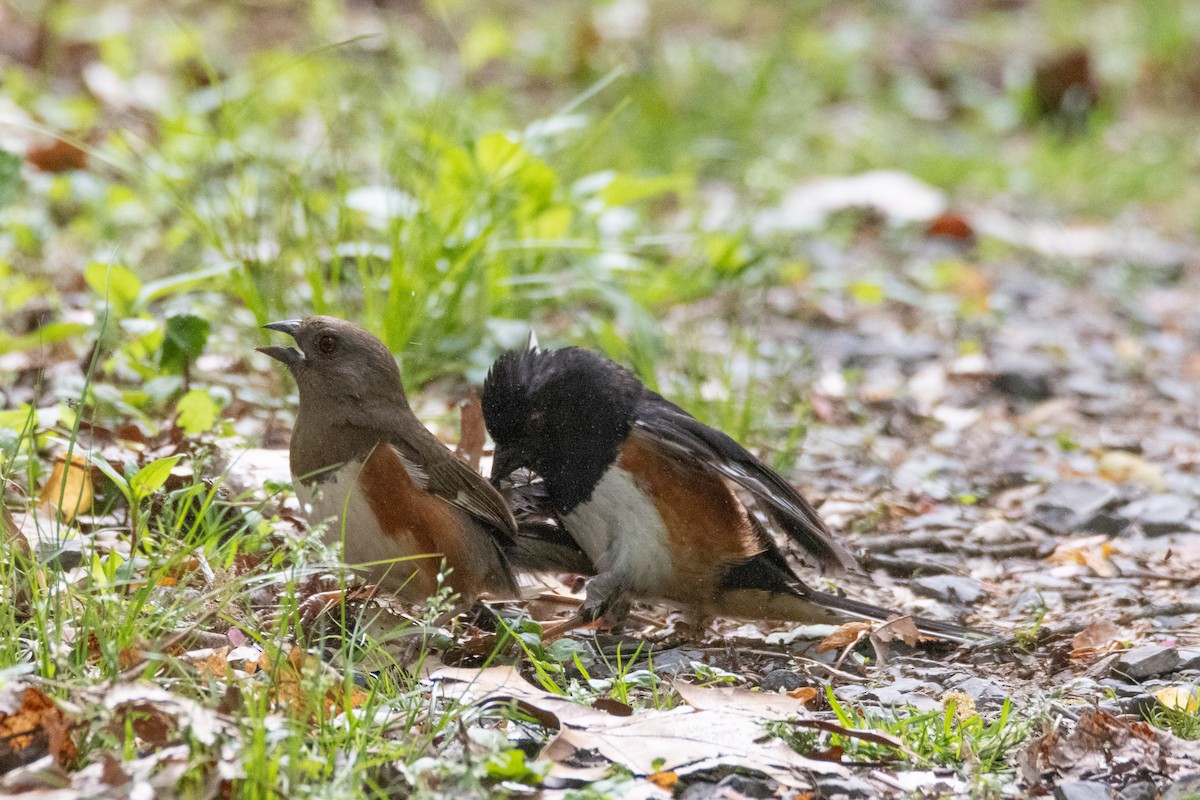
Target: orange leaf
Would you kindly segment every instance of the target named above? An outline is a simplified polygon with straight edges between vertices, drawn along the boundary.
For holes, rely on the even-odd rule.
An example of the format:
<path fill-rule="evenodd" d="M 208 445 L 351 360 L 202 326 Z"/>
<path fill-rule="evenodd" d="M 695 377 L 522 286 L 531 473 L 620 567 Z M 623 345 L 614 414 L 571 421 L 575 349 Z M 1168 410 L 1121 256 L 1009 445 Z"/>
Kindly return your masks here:
<path fill-rule="evenodd" d="M 805 705 L 812 700 L 819 694 L 816 688 L 806 686 L 802 686 L 786 692 L 788 696 L 798 700 Z"/>
<path fill-rule="evenodd" d="M 0 696 L 0 763 L 27 763 L 47 754 L 52 755 L 61 767 L 76 757 L 77 750 L 69 735 L 71 725 L 53 700 L 33 686 L 15 686 Z"/>
<path fill-rule="evenodd" d="M 971 225 L 962 215 L 952 212 L 945 212 L 931 220 L 927 228 L 926 235 L 931 238 L 937 237 L 961 240 L 968 243 L 974 240 L 975 233 Z"/>
<path fill-rule="evenodd" d="M 656 772 L 647 776 L 647 780 L 664 790 L 671 791 L 678 782 L 679 777 L 675 772 L 667 771 L 665 772 Z"/>
<path fill-rule="evenodd" d="M 64 520 L 69 521 L 90 510 L 94 497 L 90 467 L 86 459 L 78 453 L 72 453 L 70 466 L 64 457 L 60 457 L 55 461 L 51 475 L 39 493 L 39 505 L 58 509 Z"/>
<path fill-rule="evenodd" d="M 852 621 L 840 626 L 818 644 L 816 650 L 818 654 L 847 647 L 857 642 L 873 628 L 873 623 L 866 621 Z"/>
<path fill-rule="evenodd" d="M 88 157 L 85 151 L 73 144 L 60 139 L 54 141 L 47 145 L 32 147 L 26 152 L 26 160 L 40 171 L 55 173 L 86 168 L 88 163 Z"/>

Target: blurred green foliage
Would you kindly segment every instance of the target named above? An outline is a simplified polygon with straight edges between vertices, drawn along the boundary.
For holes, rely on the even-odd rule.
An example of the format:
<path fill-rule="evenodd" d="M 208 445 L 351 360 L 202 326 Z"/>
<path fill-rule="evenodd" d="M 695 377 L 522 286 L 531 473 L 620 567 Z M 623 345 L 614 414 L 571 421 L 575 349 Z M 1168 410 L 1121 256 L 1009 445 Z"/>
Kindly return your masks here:
<path fill-rule="evenodd" d="M 654 316 L 719 290 L 785 281 L 799 259 L 790 237 L 751 235 L 759 211 L 806 177 L 882 168 L 905 170 L 965 201 L 1006 203 L 1031 213 L 1147 216 L 1168 233 L 1196 231 L 1194 115 L 1200 100 L 1200 13 L 1180 0 L 1152 4 L 1066 0 L 991 4 L 683 3 L 357 3 L 312 0 L 299 4 L 19 3 L 7 11 L 14 30 L 45 34 L 39 50 L 9 53 L 1 74 L 14 141 L 41 142 L 54 130 L 86 152 L 88 169 L 46 173 L 26 167 L 23 191 L 10 154 L 0 158 L 0 260 L 7 316 L 35 295 L 54 322 L 72 270 L 97 289 L 96 263 L 107 265 L 105 297 L 115 314 L 163 319 L 189 313 L 252 340 L 251 327 L 277 317 L 329 312 L 363 321 L 401 355 L 412 382 L 461 369 L 476 379 L 500 349 L 520 342 L 528 325 L 552 324 L 560 338 L 592 343 L 641 366 L 663 351 Z M 1066 129 L 1032 110 L 1038 64 L 1082 46 L 1098 96 L 1080 127 Z M 47 341 L 11 326 L 0 334 L 0 352 Z M 147 295 L 131 287 L 182 274 L 203 277 Z M 146 331 L 106 328 L 111 344 L 143 339 Z M 725 214 L 712 215 L 726 189 L 736 198 Z"/>

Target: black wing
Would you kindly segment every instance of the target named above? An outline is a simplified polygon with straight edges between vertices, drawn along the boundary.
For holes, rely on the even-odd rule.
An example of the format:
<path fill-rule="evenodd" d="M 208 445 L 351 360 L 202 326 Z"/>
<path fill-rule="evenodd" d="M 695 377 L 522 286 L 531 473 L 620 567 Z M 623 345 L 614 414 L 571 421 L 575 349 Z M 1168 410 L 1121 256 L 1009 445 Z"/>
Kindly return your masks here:
<path fill-rule="evenodd" d="M 854 556 L 836 540 L 815 509 L 792 485 L 756 458 L 729 436 L 702 423 L 682 409 L 647 389 L 638 407 L 632 432 L 643 442 L 680 458 L 713 468 L 742 487 L 767 509 L 775 524 L 825 568 L 839 570 L 858 566 Z"/>

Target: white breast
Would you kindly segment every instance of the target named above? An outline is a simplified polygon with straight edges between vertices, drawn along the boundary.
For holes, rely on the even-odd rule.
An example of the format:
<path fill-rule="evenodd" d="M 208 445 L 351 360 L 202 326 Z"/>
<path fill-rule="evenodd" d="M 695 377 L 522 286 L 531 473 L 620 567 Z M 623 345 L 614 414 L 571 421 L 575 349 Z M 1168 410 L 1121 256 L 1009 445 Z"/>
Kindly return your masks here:
<path fill-rule="evenodd" d="M 599 573 L 614 572 L 624 577 L 627 588 L 639 593 L 652 594 L 660 590 L 671 572 L 672 560 L 666 527 L 651 498 L 639 489 L 630 473 L 613 464 L 597 485 L 591 497 L 563 518 L 567 530 L 591 558 Z"/>
<path fill-rule="evenodd" d="M 294 485 L 298 498 L 305 509 L 311 526 L 321 526 L 324 541 L 331 546 L 341 545 L 343 561 L 349 566 L 361 568 L 369 564 L 415 554 L 412 543 L 405 547 L 405 542 L 384 534 L 357 481 L 363 462 L 353 461 L 335 471 L 324 481 L 308 483 L 297 480 Z M 377 576 L 386 571 L 388 565 L 377 565 L 366 570 Z"/>

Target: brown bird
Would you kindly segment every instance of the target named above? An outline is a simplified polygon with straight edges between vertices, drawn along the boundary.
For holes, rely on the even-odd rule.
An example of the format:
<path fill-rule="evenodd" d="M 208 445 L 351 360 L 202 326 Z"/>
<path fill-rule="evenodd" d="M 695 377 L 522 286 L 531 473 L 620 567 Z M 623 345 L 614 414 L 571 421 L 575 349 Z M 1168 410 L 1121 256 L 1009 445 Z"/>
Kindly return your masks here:
<path fill-rule="evenodd" d="M 885 608 L 808 588 L 797 576 L 744 497 L 751 498 L 771 524 L 823 568 L 836 571 L 855 565 L 854 557 L 837 541 L 813 507 L 786 481 L 725 434 L 707 426 L 640 383 L 631 372 L 598 354 L 578 348 L 543 351 L 532 348 L 503 354 L 491 368 L 481 396 L 485 421 L 496 447 L 491 479 L 497 483 L 519 468 L 531 469 L 544 479 L 545 506 L 594 565 L 579 621 L 622 620 L 632 599 L 667 600 L 703 615 L 829 623 L 861 618 L 883 621 L 893 614 Z M 950 640 L 972 639 L 973 631 L 949 623 L 915 618 L 918 630 Z"/>
<path fill-rule="evenodd" d="M 509 566 L 507 550 L 516 550 L 517 525 L 499 492 L 435 438 L 416 417 L 408 403 L 396 361 L 382 341 L 354 324 L 325 315 L 273 323 L 263 327 L 291 335 L 297 347 L 262 347 L 257 349 L 287 366 L 296 381 L 301 396 L 290 448 L 290 467 L 295 487 L 312 524 L 325 523 L 325 540 L 342 543 L 345 563 L 360 567 L 375 582 L 416 603 L 436 593 L 442 561 L 451 569 L 446 582 L 467 601 L 484 592 L 503 597 L 517 596 L 518 590 Z"/>

